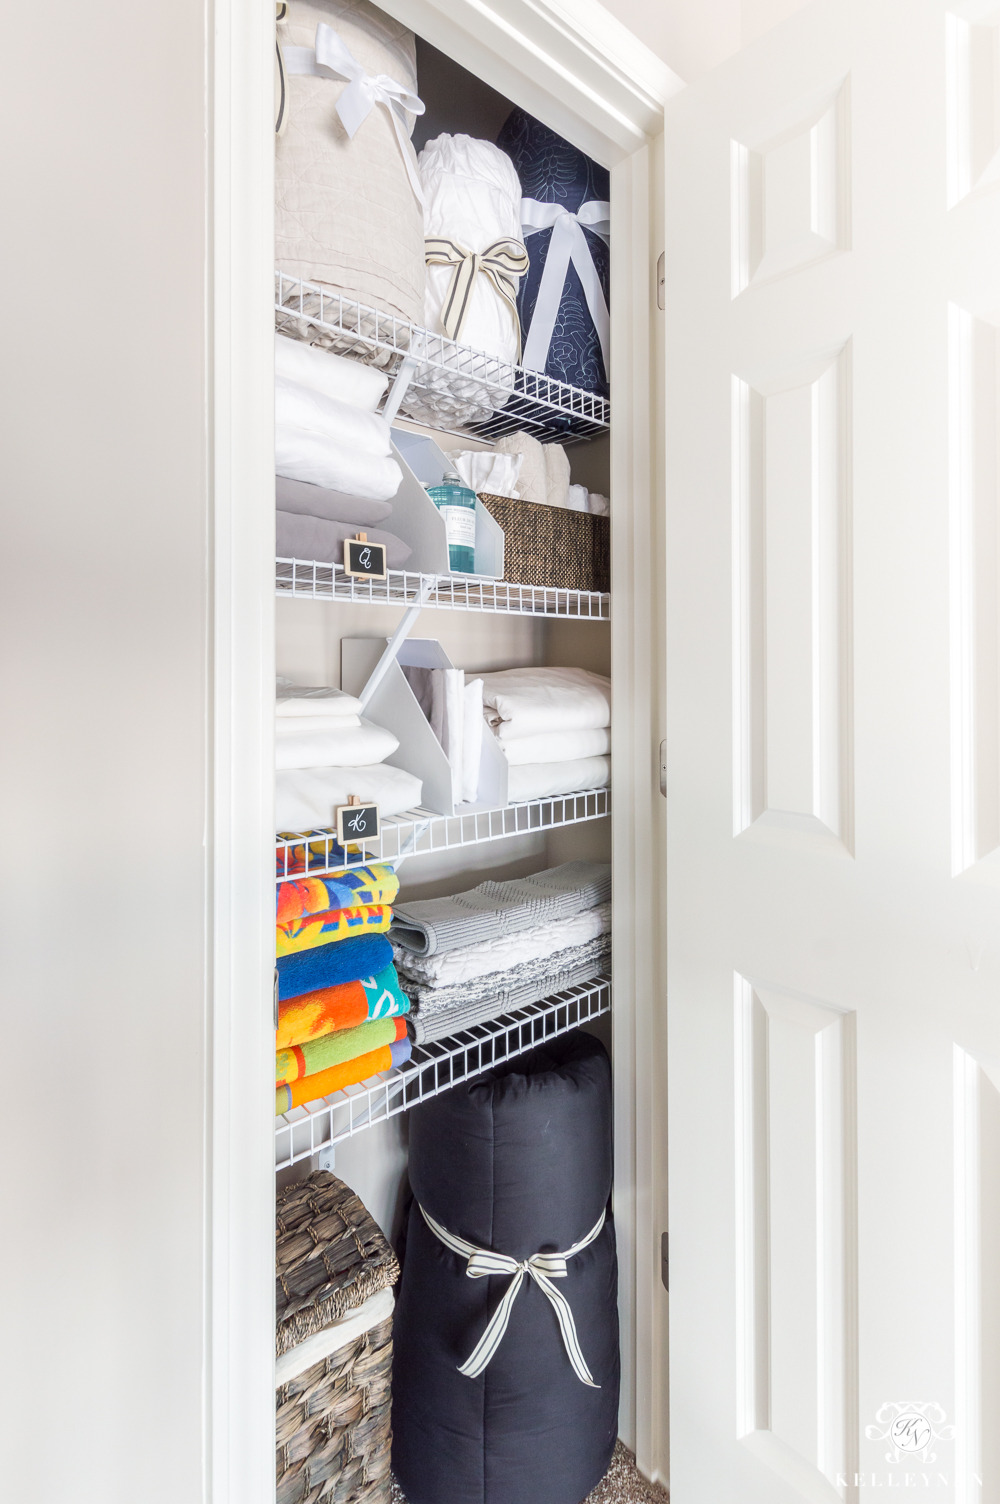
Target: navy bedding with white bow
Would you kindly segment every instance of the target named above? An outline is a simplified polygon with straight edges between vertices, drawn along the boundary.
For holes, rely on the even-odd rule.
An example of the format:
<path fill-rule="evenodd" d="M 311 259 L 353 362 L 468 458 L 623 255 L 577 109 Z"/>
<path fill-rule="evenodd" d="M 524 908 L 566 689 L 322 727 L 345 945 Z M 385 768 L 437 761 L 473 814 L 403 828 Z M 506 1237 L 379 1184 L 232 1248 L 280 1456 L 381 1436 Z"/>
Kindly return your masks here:
<path fill-rule="evenodd" d="M 512 159 L 522 187 L 522 231 L 530 260 L 529 271 L 520 284 L 518 304 L 524 344 L 521 365 L 601 396 L 608 396 L 610 181 L 609 172 L 519 107 L 511 113 L 500 132 L 496 144 Z"/>

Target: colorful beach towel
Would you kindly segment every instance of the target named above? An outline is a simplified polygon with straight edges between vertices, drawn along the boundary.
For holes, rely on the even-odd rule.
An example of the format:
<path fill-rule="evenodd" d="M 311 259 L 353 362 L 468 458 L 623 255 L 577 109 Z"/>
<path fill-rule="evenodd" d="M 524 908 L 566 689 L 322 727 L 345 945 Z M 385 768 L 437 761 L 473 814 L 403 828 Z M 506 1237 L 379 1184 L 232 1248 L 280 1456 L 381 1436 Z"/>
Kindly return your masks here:
<path fill-rule="evenodd" d="M 386 864 L 373 864 L 317 877 L 305 877 L 278 885 L 276 923 L 286 924 L 308 915 L 318 914 L 330 910 L 345 909 L 366 905 L 392 904 L 398 893 L 400 881 L 393 869 Z"/>
<path fill-rule="evenodd" d="M 276 963 L 278 975 L 278 997 L 280 1001 L 375 975 L 393 962 L 392 948 L 386 936 L 379 934 L 367 934 L 278 958 Z"/>
<path fill-rule="evenodd" d="M 408 1032 L 405 1017 L 372 1020 L 350 1029 L 336 1031 L 303 1045 L 276 1051 L 276 1086 L 284 1085 L 354 1059 L 405 1037 Z"/>
<path fill-rule="evenodd" d="M 379 904 L 324 911 L 276 926 L 276 956 L 281 957 L 365 934 L 385 933 L 389 927 L 393 912 L 391 906 Z"/>
<path fill-rule="evenodd" d="M 278 1088 L 275 1095 L 276 1116 L 286 1112 L 293 1108 L 327 1096 L 346 1087 L 366 1080 L 379 1072 L 403 1065 L 410 1059 L 412 1044 L 408 1037 L 352 1060 Z"/>
<path fill-rule="evenodd" d="M 400 988 L 395 967 L 390 965 L 373 976 L 309 993 L 280 1004 L 276 1046 L 278 1050 L 304 1044 L 337 1030 L 353 1028 L 375 1018 L 386 1018 L 408 1014 L 410 1007 L 409 1000 Z"/>

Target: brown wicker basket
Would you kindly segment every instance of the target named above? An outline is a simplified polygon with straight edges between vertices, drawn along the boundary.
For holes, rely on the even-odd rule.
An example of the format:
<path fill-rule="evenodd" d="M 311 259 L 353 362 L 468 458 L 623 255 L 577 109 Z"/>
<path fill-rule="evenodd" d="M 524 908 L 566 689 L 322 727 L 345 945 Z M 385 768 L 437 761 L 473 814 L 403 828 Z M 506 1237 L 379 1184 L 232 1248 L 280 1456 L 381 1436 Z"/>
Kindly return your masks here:
<path fill-rule="evenodd" d="M 392 1327 L 391 1317 L 277 1389 L 277 1504 L 315 1504 L 322 1499 L 334 1504 L 385 1504 L 390 1492 Z"/>
<path fill-rule="evenodd" d="M 277 1356 L 281 1356 L 307 1337 L 338 1320 L 383 1288 L 393 1285 L 399 1277 L 399 1265 L 388 1242 L 356 1194 L 333 1175 L 321 1171 L 280 1191 L 277 1201 Z"/>
<path fill-rule="evenodd" d="M 514 583 L 602 592 L 610 590 L 610 518 L 480 492 L 479 499 L 504 531 L 504 580 Z"/>
<path fill-rule="evenodd" d="M 398 1279 L 399 1266 L 387 1241 L 355 1193 L 330 1173 L 320 1172 L 279 1192 L 277 1207 L 277 1355 L 295 1375 L 277 1386 L 277 1504 L 388 1504 L 390 1486 L 392 1319 L 377 1310 L 371 1312 L 377 1323 L 296 1374 L 294 1349 L 348 1315 Z"/>

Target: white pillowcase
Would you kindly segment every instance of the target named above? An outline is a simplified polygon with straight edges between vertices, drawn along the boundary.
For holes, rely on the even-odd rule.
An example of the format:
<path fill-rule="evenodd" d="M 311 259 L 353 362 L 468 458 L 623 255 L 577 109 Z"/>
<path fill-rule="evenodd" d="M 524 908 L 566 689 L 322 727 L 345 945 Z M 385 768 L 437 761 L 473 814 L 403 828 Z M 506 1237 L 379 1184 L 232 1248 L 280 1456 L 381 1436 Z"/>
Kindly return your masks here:
<path fill-rule="evenodd" d="M 315 432 L 281 423 L 275 425 L 275 468 L 278 475 L 357 496 L 365 500 L 387 501 L 396 495 L 402 480 L 402 472 L 394 459 L 374 455 L 343 444 Z"/>
<path fill-rule="evenodd" d="M 322 434 L 340 444 L 370 454 L 385 457 L 391 454 L 391 433 L 388 423 L 376 414 L 359 409 L 344 401 L 313 390 L 279 375 L 275 379 L 275 418 L 277 423 Z"/>
<path fill-rule="evenodd" d="M 275 373 L 370 413 L 375 411 L 388 386 L 388 376 L 357 361 L 318 349 L 303 342 L 275 334 Z"/>
<path fill-rule="evenodd" d="M 509 766 L 563 762 L 605 755 L 610 752 L 610 730 L 606 728 L 569 731 L 559 731 L 506 741 L 502 744 Z"/>
<path fill-rule="evenodd" d="M 571 760 L 566 762 L 533 764 L 510 768 L 508 778 L 508 799 L 511 804 L 558 796 L 575 792 L 605 787 L 610 782 L 610 756 L 598 756 Z"/>
<path fill-rule="evenodd" d="M 322 768 L 277 771 L 275 783 L 275 814 L 277 831 L 301 832 L 332 827 L 335 807 L 348 804 L 351 795 L 356 795 L 364 802 L 374 802 L 379 805 L 380 815 L 386 817 L 419 807 L 422 791 L 422 781 L 404 770 L 384 764 L 368 767 L 346 768 Z"/>
<path fill-rule="evenodd" d="M 277 769 L 359 768 L 381 763 L 398 749 L 399 742 L 393 733 L 359 717 L 359 726 L 340 725 L 333 729 L 322 729 L 275 736 L 275 761 Z"/>
<path fill-rule="evenodd" d="M 530 667 L 485 674 L 483 697 L 488 719 L 502 742 L 554 731 L 599 729 L 609 726 L 611 717 L 611 680 L 583 669 Z"/>

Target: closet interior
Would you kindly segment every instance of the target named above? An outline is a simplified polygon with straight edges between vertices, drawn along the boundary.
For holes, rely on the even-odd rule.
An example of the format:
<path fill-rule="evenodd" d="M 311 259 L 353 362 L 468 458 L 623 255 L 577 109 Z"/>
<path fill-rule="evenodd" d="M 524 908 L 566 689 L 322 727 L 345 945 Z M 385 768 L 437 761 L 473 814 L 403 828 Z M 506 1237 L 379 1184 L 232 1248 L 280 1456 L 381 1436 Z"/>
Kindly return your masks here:
<path fill-rule="evenodd" d="M 276 267 L 276 1167 L 278 1191 L 278 1499 L 388 1500 L 390 1458 L 410 1504 L 462 1496 L 500 1504 L 531 1476 L 545 1504 L 579 1504 L 606 1468 L 616 1433 L 618 1362 L 611 1219 L 610 606 L 610 394 L 607 381 L 609 173 L 490 86 L 365 1 L 294 0 L 278 7 Z M 559 1250 L 566 1265 L 525 1279 L 499 1332 L 496 1311 L 513 1276 L 505 1263 L 469 1280 L 466 1261 L 479 1246 L 516 1261 Z M 423 1404 L 462 1442 L 445 1454 L 428 1436 Z M 514 1370 L 523 1378 L 492 1426 L 483 1395 L 500 1392 Z M 451 1259 L 454 1290 L 425 1286 Z M 529 1434 L 543 1412 L 549 1440 Z M 535 1333 L 530 1363 L 517 1350 Z M 482 1369 L 472 1360 L 492 1333 Z"/>

